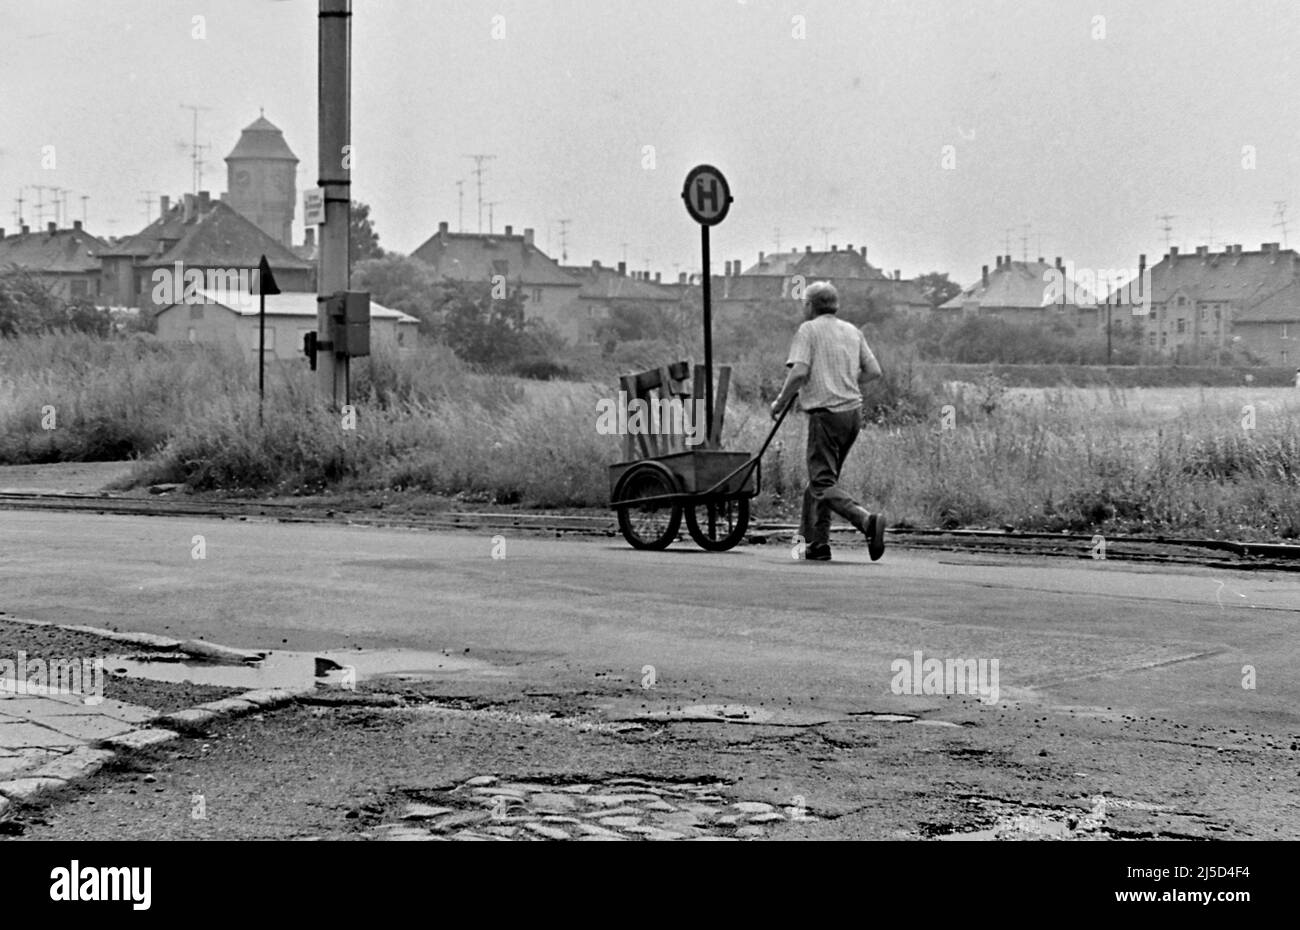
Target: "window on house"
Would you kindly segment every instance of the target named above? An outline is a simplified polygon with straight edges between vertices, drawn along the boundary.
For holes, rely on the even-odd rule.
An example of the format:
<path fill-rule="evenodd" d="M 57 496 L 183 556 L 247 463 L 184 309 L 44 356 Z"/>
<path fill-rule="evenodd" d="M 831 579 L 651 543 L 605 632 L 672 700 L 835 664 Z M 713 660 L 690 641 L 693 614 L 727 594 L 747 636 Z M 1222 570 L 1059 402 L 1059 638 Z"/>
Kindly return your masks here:
<path fill-rule="evenodd" d="M 1177 333 L 1182 334 L 1186 332 L 1186 325 L 1187 321 L 1181 317 L 1177 322 Z"/>
<path fill-rule="evenodd" d="M 1153 332 L 1149 334 L 1148 341 L 1150 346 L 1155 347 L 1157 340 L 1157 334 Z"/>
<path fill-rule="evenodd" d="M 1186 298 L 1182 296 L 1178 297 L 1178 306 L 1185 306 L 1187 302 Z"/>
<path fill-rule="evenodd" d="M 1160 333 L 1160 347 L 1162 348 L 1166 347 L 1167 343 L 1167 333 Z"/>
<path fill-rule="evenodd" d="M 539 305 L 542 301 L 542 289 L 539 287 L 535 287 L 532 292 L 532 302 Z"/>

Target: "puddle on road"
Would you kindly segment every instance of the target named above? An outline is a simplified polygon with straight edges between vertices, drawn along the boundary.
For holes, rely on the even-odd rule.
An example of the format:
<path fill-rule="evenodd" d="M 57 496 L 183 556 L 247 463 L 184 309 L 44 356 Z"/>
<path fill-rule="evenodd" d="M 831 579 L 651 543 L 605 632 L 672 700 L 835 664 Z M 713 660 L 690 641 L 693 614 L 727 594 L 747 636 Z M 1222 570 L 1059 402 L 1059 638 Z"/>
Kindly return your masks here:
<path fill-rule="evenodd" d="M 320 683 L 342 686 L 351 681 L 359 682 L 376 678 L 389 678 L 405 681 L 426 681 L 442 675 L 469 672 L 483 672 L 491 668 L 486 662 L 461 656 L 406 650 L 345 650 L 324 652 L 303 652 L 281 651 L 269 652 L 261 662 L 234 665 L 180 658 L 173 654 L 151 653 L 109 657 L 104 664 L 109 675 L 176 683 L 185 682 L 248 689 L 279 688 L 300 689 Z"/>

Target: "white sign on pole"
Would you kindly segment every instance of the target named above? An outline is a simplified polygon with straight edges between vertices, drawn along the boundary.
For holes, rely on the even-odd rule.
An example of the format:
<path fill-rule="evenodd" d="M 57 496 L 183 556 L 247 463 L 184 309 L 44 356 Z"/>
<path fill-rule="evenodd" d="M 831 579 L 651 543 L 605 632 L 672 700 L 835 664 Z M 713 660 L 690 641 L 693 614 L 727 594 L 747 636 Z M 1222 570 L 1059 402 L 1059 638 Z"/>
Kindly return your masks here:
<path fill-rule="evenodd" d="M 304 217 L 304 223 L 308 226 L 321 225 L 325 223 L 324 191 L 320 188 L 305 190 L 303 195 Z"/>

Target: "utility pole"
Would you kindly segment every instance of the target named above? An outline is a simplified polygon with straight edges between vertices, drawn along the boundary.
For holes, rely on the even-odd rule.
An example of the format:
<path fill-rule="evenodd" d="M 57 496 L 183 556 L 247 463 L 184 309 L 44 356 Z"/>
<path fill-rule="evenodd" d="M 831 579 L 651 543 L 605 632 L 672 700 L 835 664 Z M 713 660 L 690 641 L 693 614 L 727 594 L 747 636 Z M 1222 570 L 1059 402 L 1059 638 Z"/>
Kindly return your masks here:
<path fill-rule="evenodd" d="M 1172 240 L 1172 228 L 1171 220 L 1177 217 L 1175 215 L 1163 214 L 1156 217 L 1157 219 L 1162 221 L 1163 225 L 1160 227 L 1163 231 L 1165 235 L 1166 249 L 1166 253 L 1169 253 Z"/>
<path fill-rule="evenodd" d="M 478 233 L 482 234 L 482 209 L 484 205 L 483 196 L 483 174 L 485 170 L 483 166 L 485 162 L 496 158 L 495 154 L 477 153 L 464 156 L 475 160 L 476 167 L 473 171 L 477 178 L 478 228 Z"/>
<path fill-rule="evenodd" d="M 198 112 L 212 110 L 212 107 L 184 104 L 180 104 L 180 108 L 192 110 L 193 117 L 193 129 L 191 151 L 193 192 L 197 194 L 201 186 L 202 168 L 201 151 L 211 147 L 210 145 L 200 146 L 197 141 L 198 133 Z"/>
<path fill-rule="evenodd" d="M 458 232 L 463 233 L 463 200 L 464 194 L 463 190 L 464 180 L 456 180 L 456 185 L 458 193 Z"/>
<path fill-rule="evenodd" d="M 558 223 L 560 227 L 560 242 L 562 254 L 562 262 L 567 262 L 567 227 L 571 223 L 571 219 L 558 219 Z"/>
<path fill-rule="evenodd" d="M 1276 210 L 1275 215 L 1279 220 L 1272 225 L 1281 228 L 1282 236 L 1282 246 L 1284 249 L 1288 247 L 1287 234 L 1287 229 L 1288 225 L 1285 216 L 1288 204 L 1284 201 L 1275 201 L 1275 206 Z"/>
<path fill-rule="evenodd" d="M 327 298 L 336 292 L 348 290 L 350 279 L 349 232 L 350 220 L 350 160 L 343 156 L 350 151 L 350 80 L 351 0 L 319 0 L 318 127 L 318 185 L 323 191 L 325 219 L 319 238 L 318 264 L 317 331 L 319 340 L 330 340 L 317 354 L 318 392 L 337 408 L 338 398 L 347 391 L 348 360 L 336 358 Z"/>

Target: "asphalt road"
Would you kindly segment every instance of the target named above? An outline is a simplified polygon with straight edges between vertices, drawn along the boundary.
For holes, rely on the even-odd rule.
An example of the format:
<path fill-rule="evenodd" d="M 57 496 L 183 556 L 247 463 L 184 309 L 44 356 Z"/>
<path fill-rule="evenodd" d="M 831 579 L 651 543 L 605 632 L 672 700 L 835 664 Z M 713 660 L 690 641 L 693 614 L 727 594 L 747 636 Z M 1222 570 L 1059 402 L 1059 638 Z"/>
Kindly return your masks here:
<path fill-rule="evenodd" d="M 320 652 L 358 647 L 447 652 L 468 662 L 435 678 L 445 693 L 470 693 L 512 701 L 566 698 L 597 718 L 651 720 L 675 736 L 747 729 L 772 736 L 763 751 L 769 769 L 782 771 L 782 790 L 815 794 L 825 810 L 863 813 L 854 835 L 906 835 L 984 804 L 964 828 L 1013 821 L 1017 803 L 1048 812 L 1104 794 L 1129 818 L 1130 835 L 1300 837 L 1300 712 L 1300 577 L 1108 563 L 891 552 L 873 564 L 862 548 L 839 548 L 832 564 L 795 561 L 784 544 L 709 554 L 683 543 L 664 553 L 635 552 L 618 540 L 566 540 L 304 524 L 11 512 L 0 513 L 0 609 L 13 615 L 210 640 L 247 648 Z M 922 658 L 983 660 L 998 694 L 897 693 L 894 662 Z M 840 734 L 848 755 L 800 782 L 809 751 L 790 734 L 820 725 Z M 854 792 L 870 777 L 892 779 L 893 810 L 869 813 Z M 683 707 L 738 704 L 733 723 L 681 721 Z M 898 714 L 939 726 L 923 727 L 875 715 Z"/>

